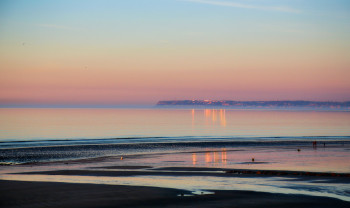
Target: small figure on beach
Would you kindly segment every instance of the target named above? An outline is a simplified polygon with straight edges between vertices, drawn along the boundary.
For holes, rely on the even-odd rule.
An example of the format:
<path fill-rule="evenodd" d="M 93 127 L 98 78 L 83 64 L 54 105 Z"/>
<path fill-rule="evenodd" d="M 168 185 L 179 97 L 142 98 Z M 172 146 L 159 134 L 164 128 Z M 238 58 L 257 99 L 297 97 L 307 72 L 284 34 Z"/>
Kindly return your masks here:
<path fill-rule="evenodd" d="M 256 161 L 254 160 L 256 159 L 252 158 L 252 162 Z"/>
<path fill-rule="evenodd" d="M 296 150 L 299 152 L 302 150 L 298 149 Z"/>
<path fill-rule="evenodd" d="M 317 146 L 317 142 L 315 141 L 313 141 L 313 147 L 316 148 Z"/>
<path fill-rule="evenodd" d="M 121 156 L 120 160 L 123 160 L 123 157 Z"/>

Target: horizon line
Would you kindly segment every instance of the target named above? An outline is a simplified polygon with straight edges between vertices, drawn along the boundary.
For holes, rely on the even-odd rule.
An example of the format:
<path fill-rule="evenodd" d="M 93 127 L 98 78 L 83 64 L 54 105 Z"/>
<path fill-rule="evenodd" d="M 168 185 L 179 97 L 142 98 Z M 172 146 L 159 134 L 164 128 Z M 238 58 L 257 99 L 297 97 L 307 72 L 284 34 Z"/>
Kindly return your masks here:
<path fill-rule="evenodd" d="M 325 100 L 321 101 L 305 100 L 231 100 L 227 99 L 223 100 L 199 99 L 175 99 L 173 100 L 160 100 L 155 103 L 151 104 L 50 104 L 46 103 L 42 104 L 32 103 L 13 103 L 1 104 L 0 102 L 0 108 L 150 108 L 159 107 L 158 103 L 161 102 L 169 102 L 194 101 L 205 102 L 209 101 L 213 102 L 226 102 L 224 101 L 233 102 L 300 102 L 329 103 L 349 103 L 350 101 L 350 100 L 343 101 Z"/>

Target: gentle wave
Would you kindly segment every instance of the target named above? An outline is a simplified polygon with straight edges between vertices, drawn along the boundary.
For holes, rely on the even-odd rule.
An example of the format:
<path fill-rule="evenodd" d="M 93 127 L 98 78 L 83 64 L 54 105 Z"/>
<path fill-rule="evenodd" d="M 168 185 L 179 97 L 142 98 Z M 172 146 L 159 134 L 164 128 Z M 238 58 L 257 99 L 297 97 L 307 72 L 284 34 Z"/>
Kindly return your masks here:
<path fill-rule="evenodd" d="M 121 144 L 149 143 L 163 143 L 196 142 L 215 142 L 219 141 L 224 142 L 240 142 L 248 145 L 252 142 L 273 142 L 277 144 L 281 142 L 284 144 L 287 142 L 309 142 L 314 140 L 323 141 L 339 141 L 341 142 L 350 140 L 350 136 L 301 136 L 297 137 L 293 136 L 285 137 L 287 136 L 279 137 L 218 137 L 202 136 L 198 137 L 194 136 L 182 136 L 180 137 L 136 137 L 114 138 L 88 139 L 68 139 L 36 140 L 30 140 L 0 141 L 0 149 L 18 148 L 39 147 L 67 146 L 84 145 Z"/>
<path fill-rule="evenodd" d="M 20 141 L 4 142 L 0 143 L 0 163 L 21 163 L 34 162 L 55 161 L 75 159 L 94 158 L 108 156 L 114 156 L 138 154 L 160 153 L 169 152 L 179 152 L 189 150 L 209 148 L 244 147 L 250 147 L 281 146 L 285 147 L 306 146 L 311 146 L 313 141 L 318 141 L 320 145 L 327 144 L 326 146 L 350 144 L 350 136 L 344 137 L 318 137 L 237 137 L 233 138 L 203 137 L 156 137 L 152 138 L 148 137 L 136 138 L 99 139 L 62 140 L 30 141 Z"/>

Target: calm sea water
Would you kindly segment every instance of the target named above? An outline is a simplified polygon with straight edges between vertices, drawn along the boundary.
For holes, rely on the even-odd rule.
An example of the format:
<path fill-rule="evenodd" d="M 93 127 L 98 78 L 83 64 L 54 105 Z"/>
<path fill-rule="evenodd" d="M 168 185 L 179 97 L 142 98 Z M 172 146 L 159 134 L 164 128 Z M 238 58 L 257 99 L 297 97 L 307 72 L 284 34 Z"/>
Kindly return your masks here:
<path fill-rule="evenodd" d="M 272 111 L 250 110 L 219 110 L 204 109 L 198 110 L 180 109 L 6 109 L 2 108 L 0 112 L 0 141 L 18 141 L 41 140 L 70 139 L 87 139 L 147 137 L 186 137 L 190 136 L 197 137 L 289 137 L 312 136 L 350 136 L 350 112 L 314 111 Z"/>
<path fill-rule="evenodd" d="M 276 145 L 283 143 L 295 144 L 309 143 L 314 140 L 341 143 L 350 143 L 350 112 L 328 111 L 287 111 L 211 109 L 46 109 L 12 109 L 2 108 L 0 112 L 0 161 L 22 162 L 76 158 L 94 157 L 117 154 L 181 150 L 185 148 L 198 148 L 228 145 L 271 145 L 271 141 Z"/>

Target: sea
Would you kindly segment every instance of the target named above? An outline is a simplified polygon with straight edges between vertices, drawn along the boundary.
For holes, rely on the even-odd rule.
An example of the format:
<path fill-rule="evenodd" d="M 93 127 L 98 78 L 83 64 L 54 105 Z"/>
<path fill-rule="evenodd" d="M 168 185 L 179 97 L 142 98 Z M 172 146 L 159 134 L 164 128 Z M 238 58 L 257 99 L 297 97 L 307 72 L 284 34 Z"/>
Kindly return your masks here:
<path fill-rule="evenodd" d="M 173 152 L 194 149 L 232 147 L 293 146 L 310 145 L 315 141 L 320 145 L 341 145 L 350 144 L 350 111 L 283 109 L 190 109 L 164 108 L 149 107 L 145 108 L 0 108 L 0 162 L 15 164 L 102 157 L 107 156 L 141 154 L 146 153 Z"/>
<path fill-rule="evenodd" d="M 350 176 L 350 111 L 309 109 L 206 109 L 202 108 L 188 109 L 147 107 L 149 108 L 0 108 L 0 180 L 41 181 L 52 182 L 147 186 L 181 189 L 190 191 L 194 194 L 211 194 L 218 190 L 245 190 L 275 193 L 298 194 L 329 197 L 350 201 L 349 177 L 336 177 L 340 175 Z M 242 170 L 277 171 L 275 175 L 267 177 L 256 175 L 225 174 L 225 170 Z M 88 171 L 83 175 L 55 175 L 39 173 L 35 174 L 27 172 L 51 170 L 56 171 Z M 112 176 L 108 173 L 123 171 L 135 167 L 146 167 L 135 175 L 127 176 Z M 278 171 L 291 171 L 304 174 L 315 173 L 318 177 L 279 176 Z M 90 175 L 93 170 L 104 173 L 100 176 Z M 335 177 L 320 177 L 325 173 Z M 162 170 L 172 170 L 170 175 Z"/>

